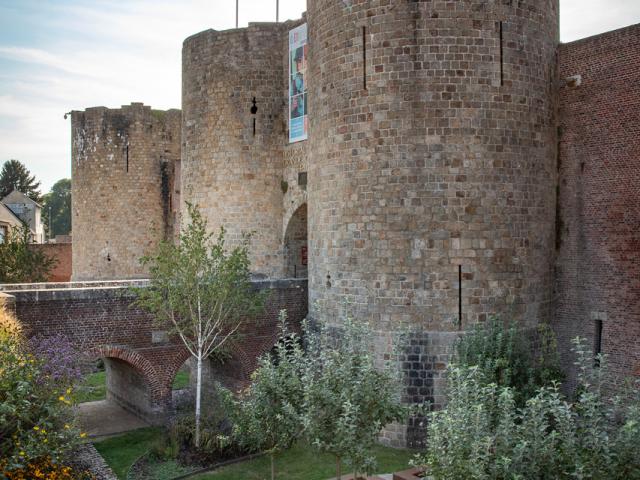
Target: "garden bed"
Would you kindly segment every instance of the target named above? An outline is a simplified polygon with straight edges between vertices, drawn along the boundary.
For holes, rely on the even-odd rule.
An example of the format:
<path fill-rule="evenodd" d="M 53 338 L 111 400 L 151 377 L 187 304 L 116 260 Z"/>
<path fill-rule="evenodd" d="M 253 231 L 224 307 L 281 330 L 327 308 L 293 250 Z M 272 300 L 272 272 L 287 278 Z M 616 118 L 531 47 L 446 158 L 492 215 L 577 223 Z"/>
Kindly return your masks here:
<path fill-rule="evenodd" d="M 96 448 L 116 474 L 120 480 L 125 480 L 128 472 L 136 461 L 141 458 L 165 432 L 160 428 L 148 428 L 131 432 L 95 443 Z M 335 461 L 332 456 L 320 453 L 303 442 L 276 457 L 276 469 L 279 480 L 325 480 L 335 476 Z M 240 463 L 220 465 L 214 470 L 195 474 L 194 479 L 205 480 L 262 480 L 270 477 L 270 462 L 268 456 L 255 457 L 255 456 Z M 398 450 L 377 445 L 374 451 L 381 472 L 391 472 L 405 469 L 415 452 L 408 450 Z M 172 465 L 165 465 L 167 472 L 171 470 Z"/>

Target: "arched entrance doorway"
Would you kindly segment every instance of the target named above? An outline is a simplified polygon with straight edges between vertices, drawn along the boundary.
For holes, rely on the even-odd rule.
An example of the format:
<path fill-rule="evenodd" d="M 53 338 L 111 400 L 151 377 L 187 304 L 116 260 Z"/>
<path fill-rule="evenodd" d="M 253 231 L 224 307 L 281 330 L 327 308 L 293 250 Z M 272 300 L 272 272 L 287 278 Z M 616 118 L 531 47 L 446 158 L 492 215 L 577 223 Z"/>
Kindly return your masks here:
<path fill-rule="evenodd" d="M 307 204 L 303 203 L 292 215 L 286 229 L 284 240 L 285 262 L 285 273 L 288 278 L 307 278 L 307 260 L 308 256 L 307 245 Z"/>

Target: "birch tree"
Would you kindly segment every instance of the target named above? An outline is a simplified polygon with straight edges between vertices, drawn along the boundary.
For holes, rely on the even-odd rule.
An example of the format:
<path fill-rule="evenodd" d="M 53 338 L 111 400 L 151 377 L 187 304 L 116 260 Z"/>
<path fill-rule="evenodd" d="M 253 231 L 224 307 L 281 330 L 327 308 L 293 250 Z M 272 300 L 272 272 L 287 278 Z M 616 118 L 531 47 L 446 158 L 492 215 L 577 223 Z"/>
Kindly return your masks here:
<path fill-rule="evenodd" d="M 156 323 L 167 327 L 169 334 L 177 336 L 195 360 L 196 367 L 195 424 L 194 438 L 196 447 L 200 447 L 200 431 L 203 361 L 213 353 L 219 351 L 229 340 L 238 335 L 243 323 L 249 320 L 263 309 L 265 295 L 252 287 L 250 280 L 250 262 L 248 256 L 249 237 L 245 236 L 240 244 L 230 249 L 225 247 L 225 231 L 222 227 L 217 237 L 207 231 L 206 221 L 195 206 L 187 204 L 190 223 L 184 228 L 176 244 L 166 241 L 162 242 L 154 254 L 142 258 L 142 263 L 150 268 L 150 286 L 135 290 L 138 296 L 135 304 L 155 315 Z"/>

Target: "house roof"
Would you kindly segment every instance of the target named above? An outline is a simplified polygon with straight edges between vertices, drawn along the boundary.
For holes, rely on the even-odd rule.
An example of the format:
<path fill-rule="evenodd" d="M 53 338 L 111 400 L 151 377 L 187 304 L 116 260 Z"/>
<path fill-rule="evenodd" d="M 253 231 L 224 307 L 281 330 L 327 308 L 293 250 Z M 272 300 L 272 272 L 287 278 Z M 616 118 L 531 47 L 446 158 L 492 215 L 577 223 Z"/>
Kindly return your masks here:
<path fill-rule="evenodd" d="M 0 223 L 7 223 L 11 225 L 20 226 L 24 224 L 6 205 L 0 203 Z"/>
<path fill-rule="evenodd" d="M 0 202 L 4 204 L 13 203 L 19 203 L 32 204 L 42 208 L 42 206 L 38 203 L 33 200 L 25 194 L 17 190 L 13 190 L 12 192 L 3 198 Z"/>

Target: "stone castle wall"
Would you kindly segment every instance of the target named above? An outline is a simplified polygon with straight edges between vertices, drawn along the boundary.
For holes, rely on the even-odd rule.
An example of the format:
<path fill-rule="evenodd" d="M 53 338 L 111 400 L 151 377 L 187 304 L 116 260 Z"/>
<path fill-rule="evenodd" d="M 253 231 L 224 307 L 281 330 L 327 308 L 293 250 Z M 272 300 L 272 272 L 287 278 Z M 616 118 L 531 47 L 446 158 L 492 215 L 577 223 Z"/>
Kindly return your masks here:
<path fill-rule="evenodd" d="M 558 6 L 556 1 L 524 1 L 516 5 L 482 2 L 364 2 L 347 7 L 344 2 L 316 1 L 309 5 L 311 57 L 310 93 L 311 131 L 309 167 L 310 304 L 319 301 L 324 311 L 314 311 L 315 317 L 334 318 L 341 303 L 351 302 L 358 315 L 371 319 L 383 332 L 407 324 L 440 331 L 457 330 L 495 313 L 530 323 L 549 318 L 554 236 L 556 132 L 555 125 L 555 57 L 558 40 Z M 458 266 L 462 265 L 462 320 L 459 325 Z"/>
<path fill-rule="evenodd" d="M 558 4 L 557 0 L 508 2 L 454 1 L 414 2 L 340 2 L 321 0 L 308 3 L 310 55 L 309 94 L 310 101 L 309 180 L 309 272 L 310 314 L 316 322 L 339 323 L 344 311 L 371 322 L 376 330 L 378 355 L 390 355 L 392 332 L 408 327 L 419 343 L 406 346 L 407 399 L 442 404 L 441 371 L 449 360 L 458 331 L 495 314 L 530 325 L 551 318 L 556 166 L 556 54 L 558 42 Z M 398 444 L 421 437 L 415 425 L 390 429 L 385 434 L 389 443 Z"/>
<path fill-rule="evenodd" d="M 310 318 L 339 327 L 341 317 L 347 313 L 372 322 L 378 356 L 392 355 L 399 330 L 414 332 L 398 358 L 406 378 L 406 401 L 430 401 L 437 407 L 444 403 L 444 371 L 458 337 L 470 326 L 494 314 L 532 328 L 539 322 L 552 322 L 558 334 L 565 365 L 571 365 L 569 339 L 579 333 L 595 344 L 602 324 L 600 348 L 611 355 L 617 373 L 630 373 L 640 368 L 638 280 L 637 189 L 633 183 L 638 167 L 638 26 L 558 47 L 558 0 L 434 1 L 411 2 L 314 0 L 302 20 L 277 24 L 260 23 L 222 32 L 207 30 L 184 40 L 182 146 L 176 143 L 179 114 L 158 125 L 148 109 L 137 104 L 112 111 L 101 108 L 74 113 L 74 278 L 110 278 L 140 275 L 136 259 L 163 236 L 147 227 L 158 224 L 175 235 L 186 201 L 198 205 L 214 232 L 224 225 L 231 246 L 251 231 L 252 267 L 257 274 L 274 279 L 309 275 Z M 288 32 L 305 21 L 309 32 L 308 85 L 310 140 L 288 144 Z M 420 443 L 422 426 L 409 424 L 385 430 L 387 444 Z M 139 176 L 123 175 L 124 124 L 130 146 L 139 144 Z M 168 181 L 174 200 L 168 219 L 160 169 L 167 149 L 174 167 Z M 559 79 L 581 73 L 583 84 L 577 88 L 563 87 Z M 131 213 L 126 202 L 138 203 L 144 219 Z M 119 195 L 112 210 L 98 207 Z"/>
<path fill-rule="evenodd" d="M 579 335 L 587 339 L 593 350 L 607 354 L 612 371 L 621 377 L 640 373 L 640 189 L 638 182 L 640 167 L 640 24 L 563 45 L 559 57 L 560 79 L 581 75 L 580 85 L 562 87 L 560 112 L 561 126 L 560 146 L 557 262 L 555 279 L 556 299 L 556 315 L 554 321 L 564 364 L 568 371 L 570 384 L 574 383 L 576 372 L 570 352 L 571 340 Z"/>
<path fill-rule="evenodd" d="M 227 231 L 227 238 L 232 245 L 242 241 L 242 234 L 254 232 L 251 244 L 252 267 L 256 272 L 272 278 L 281 278 L 283 273 L 282 244 L 283 193 L 282 188 L 282 151 L 285 135 L 285 127 L 281 46 L 283 34 L 288 33 L 281 24 L 253 24 L 247 28 L 219 32 L 212 30 L 204 31 L 185 40 L 183 48 L 183 124 L 181 186 L 184 200 L 197 205 L 207 220 L 211 230 L 216 233 L 222 225 Z M 250 113 L 255 97 L 257 113 Z"/>
<path fill-rule="evenodd" d="M 174 227 L 173 204 L 177 199 L 173 197 L 174 164 L 180 159 L 180 129 L 181 115 L 180 110 L 158 111 L 137 102 L 119 109 L 96 107 L 80 112 L 72 112 L 72 209 L 73 247 L 72 276 L 74 280 L 88 280 L 134 278 L 144 276 L 145 272 L 139 262 L 140 258 L 151 251 L 161 239 L 171 237 Z"/>

